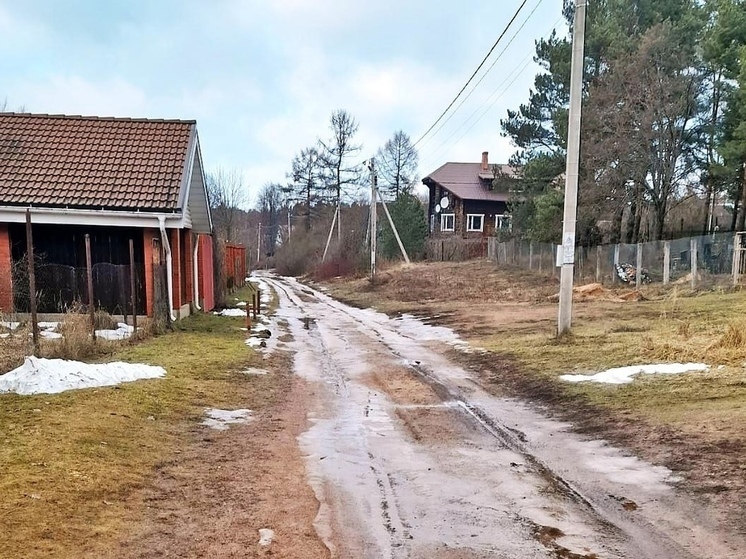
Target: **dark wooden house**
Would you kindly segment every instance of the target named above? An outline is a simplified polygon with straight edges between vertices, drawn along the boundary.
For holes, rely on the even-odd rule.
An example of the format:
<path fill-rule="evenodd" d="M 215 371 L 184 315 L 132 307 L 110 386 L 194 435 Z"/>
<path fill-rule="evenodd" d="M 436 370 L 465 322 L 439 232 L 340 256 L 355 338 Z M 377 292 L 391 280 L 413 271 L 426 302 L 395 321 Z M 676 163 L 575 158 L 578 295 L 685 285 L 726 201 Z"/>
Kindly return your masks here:
<path fill-rule="evenodd" d="M 509 230 L 511 225 L 508 212 L 509 190 L 503 185 L 516 176 L 516 170 L 508 165 L 488 164 L 488 152 L 483 152 L 481 163 L 468 163 L 450 162 L 445 164 L 432 173 L 423 178 L 422 182 L 429 188 L 428 218 L 430 235 L 434 237 L 443 237 L 458 236 L 464 238 L 478 238 L 493 235 L 496 229 Z"/>

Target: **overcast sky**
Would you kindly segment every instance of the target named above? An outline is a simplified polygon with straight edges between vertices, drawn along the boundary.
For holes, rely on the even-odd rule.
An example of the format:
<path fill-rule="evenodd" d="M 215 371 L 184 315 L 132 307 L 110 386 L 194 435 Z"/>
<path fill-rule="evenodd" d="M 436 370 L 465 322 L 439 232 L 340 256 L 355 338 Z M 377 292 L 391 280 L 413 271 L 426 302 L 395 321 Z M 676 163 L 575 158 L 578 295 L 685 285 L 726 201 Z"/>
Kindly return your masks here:
<path fill-rule="evenodd" d="M 196 119 L 206 168 L 240 168 L 254 194 L 265 182 L 284 181 L 294 153 L 328 135 L 328 120 L 333 109 L 347 109 L 359 123 L 360 160 L 369 157 L 399 128 L 416 141 L 438 117 L 478 65 L 523 0 L 65 0 L 0 0 L 0 102 L 5 98 L 11 110 L 23 105 L 28 112 L 160 118 Z M 420 175 L 426 175 L 447 161 L 479 161 L 482 151 L 490 151 L 490 162 L 505 162 L 515 149 L 500 134 L 499 119 L 526 99 L 538 67 L 532 61 L 534 41 L 555 29 L 564 34 L 560 0 L 529 0 L 486 64 L 495 66 L 443 128 L 420 144 Z"/>

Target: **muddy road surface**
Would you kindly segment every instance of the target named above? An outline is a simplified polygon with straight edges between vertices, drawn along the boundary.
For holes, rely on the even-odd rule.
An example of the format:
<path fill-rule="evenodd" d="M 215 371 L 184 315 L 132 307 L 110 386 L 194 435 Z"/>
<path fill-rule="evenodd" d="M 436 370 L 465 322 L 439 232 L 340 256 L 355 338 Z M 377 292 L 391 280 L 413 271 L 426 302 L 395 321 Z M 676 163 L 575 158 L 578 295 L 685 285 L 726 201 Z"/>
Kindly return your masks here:
<path fill-rule="evenodd" d="M 444 356 L 452 348 L 471 351 L 448 330 L 425 325 L 410 317 L 391 318 L 374 311 L 352 308 L 293 280 L 265 276 L 279 298 L 278 318 L 286 320 L 294 341 L 296 373 L 308 380 L 312 399 L 309 428 L 298 440 L 306 459 L 308 479 L 321 505 L 314 526 L 333 557 L 354 558 L 628 558 L 632 559 L 741 558 L 746 552 L 742 535 L 721 532 L 715 519 L 677 488 L 679 481 L 669 470 L 643 462 L 623 450 L 574 434 L 570 425 L 554 421 L 526 403 L 490 396 L 470 374 Z"/>

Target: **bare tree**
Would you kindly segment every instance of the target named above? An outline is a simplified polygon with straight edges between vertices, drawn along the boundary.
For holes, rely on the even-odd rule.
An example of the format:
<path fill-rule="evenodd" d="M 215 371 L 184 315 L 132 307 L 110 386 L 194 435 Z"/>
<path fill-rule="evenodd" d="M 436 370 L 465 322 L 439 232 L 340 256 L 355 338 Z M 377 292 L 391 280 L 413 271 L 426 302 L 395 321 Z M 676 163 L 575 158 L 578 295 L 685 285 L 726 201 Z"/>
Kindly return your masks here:
<path fill-rule="evenodd" d="M 362 146 L 354 143 L 353 139 L 358 130 L 358 123 L 346 110 L 336 110 L 331 114 L 329 127 L 333 136 L 326 142 L 320 141 L 322 148 L 321 162 L 326 186 L 331 193 L 335 203 L 338 207 L 344 194 L 355 194 L 348 191 L 359 182 L 360 166 L 350 162 L 350 158 L 360 152 Z"/>
<path fill-rule="evenodd" d="M 260 213 L 261 217 L 262 241 L 262 246 L 267 254 L 273 255 L 275 251 L 278 237 L 280 233 L 281 219 L 282 212 L 285 207 L 285 198 L 283 194 L 283 186 L 277 183 L 267 183 L 262 188 L 259 194 L 257 204 L 257 209 Z"/>
<path fill-rule="evenodd" d="M 381 189 L 395 199 L 402 193 L 410 193 L 417 179 L 416 177 L 418 161 L 418 155 L 408 135 L 399 130 L 378 151 L 376 160 Z"/>
<path fill-rule="evenodd" d="M 213 221 L 218 235 L 228 241 L 236 241 L 237 239 L 239 217 L 248 202 L 248 191 L 241 172 L 236 169 L 227 170 L 222 168 L 218 168 L 206 175 L 206 183 L 210 207 L 212 211 Z"/>
<path fill-rule="evenodd" d="M 289 201 L 302 203 L 305 207 L 305 225 L 307 231 L 311 229 L 311 208 L 318 198 L 322 183 L 322 176 L 321 155 L 317 147 L 313 146 L 304 149 L 293 158 L 291 172 L 288 176 L 292 183 L 283 188 Z"/>

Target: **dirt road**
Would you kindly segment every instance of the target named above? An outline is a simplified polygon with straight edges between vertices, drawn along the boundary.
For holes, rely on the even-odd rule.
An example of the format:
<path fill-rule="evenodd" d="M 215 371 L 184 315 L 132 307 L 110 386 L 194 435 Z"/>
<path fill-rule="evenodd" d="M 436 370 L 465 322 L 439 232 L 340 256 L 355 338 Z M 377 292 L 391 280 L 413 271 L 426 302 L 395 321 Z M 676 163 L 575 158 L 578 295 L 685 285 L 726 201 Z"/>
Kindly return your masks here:
<path fill-rule="evenodd" d="M 409 317 L 393 319 L 373 311 L 351 308 L 295 281 L 268 277 L 279 298 L 278 319 L 287 321 L 295 354 L 295 372 L 311 383 L 311 426 L 298 440 L 306 457 L 309 479 L 320 505 L 315 528 L 334 557 L 533 558 L 742 558 L 746 545 L 741 536 L 721 532 L 699 505 L 677 491 L 677 479 L 665 468 L 653 466 L 601 441 L 584 439 L 572 432 L 569 425 L 552 421 L 525 403 L 490 396 L 474 378 L 443 355 L 455 346 L 469 352 L 449 330 L 424 325 Z"/>

